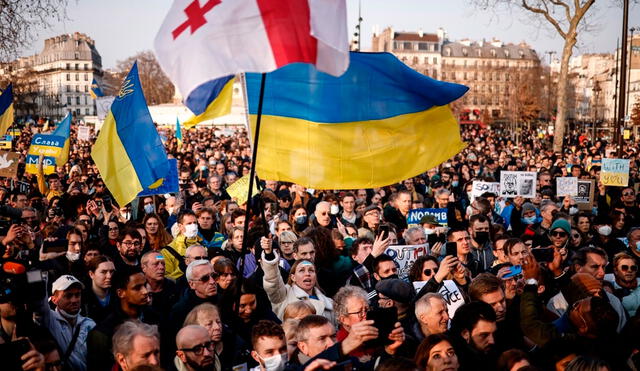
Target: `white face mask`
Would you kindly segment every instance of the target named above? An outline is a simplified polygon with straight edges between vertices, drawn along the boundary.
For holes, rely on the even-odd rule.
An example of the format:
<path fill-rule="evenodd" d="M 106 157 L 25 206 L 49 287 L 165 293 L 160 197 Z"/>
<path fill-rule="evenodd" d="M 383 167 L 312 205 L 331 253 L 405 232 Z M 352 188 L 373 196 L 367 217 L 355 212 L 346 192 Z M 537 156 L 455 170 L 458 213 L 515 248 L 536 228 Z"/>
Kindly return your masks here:
<path fill-rule="evenodd" d="M 338 205 L 331 205 L 330 208 L 330 213 L 333 215 L 337 215 L 339 211 L 339 209 Z"/>
<path fill-rule="evenodd" d="M 598 233 L 603 236 L 608 236 L 611 234 L 612 230 L 611 226 L 605 225 L 598 228 Z"/>
<path fill-rule="evenodd" d="M 570 207 L 569 212 L 570 215 L 574 215 L 578 213 L 578 208 L 576 207 Z"/>
<path fill-rule="evenodd" d="M 283 371 L 285 367 L 288 358 L 286 353 L 275 355 L 271 357 L 265 358 L 260 357 L 264 362 L 264 366 L 267 371 Z"/>
<path fill-rule="evenodd" d="M 435 230 L 433 229 L 424 228 L 424 231 L 426 235 L 430 235 L 435 233 Z"/>
<path fill-rule="evenodd" d="M 195 223 L 191 224 L 189 224 L 185 226 L 185 230 L 184 235 L 188 238 L 193 238 L 197 236 L 198 232 L 198 225 Z"/>
<path fill-rule="evenodd" d="M 80 258 L 80 253 L 74 253 L 67 251 L 66 254 L 67 259 L 71 262 L 75 262 L 79 260 Z"/>

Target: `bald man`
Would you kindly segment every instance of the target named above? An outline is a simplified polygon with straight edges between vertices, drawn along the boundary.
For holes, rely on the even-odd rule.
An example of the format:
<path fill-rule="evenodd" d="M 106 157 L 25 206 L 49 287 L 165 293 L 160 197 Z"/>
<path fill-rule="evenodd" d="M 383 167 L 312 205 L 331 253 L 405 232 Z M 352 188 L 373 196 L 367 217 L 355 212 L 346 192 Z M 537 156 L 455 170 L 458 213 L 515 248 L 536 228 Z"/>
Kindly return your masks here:
<path fill-rule="evenodd" d="M 182 328 L 178 333 L 176 337 L 176 341 L 177 347 L 175 363 L 178 369 L 185 369 L 189 371 L 220 370 L 221 366 L 220 362 L 215 353 L 215 346 L 210 337 L 209 333 L 206 328 L 198 325 L 189 325 Z M 179 364 L 184 367 L 178 367 Z"/>
<path fill-rule="evenodd" d="M 325 201 L 320 201 L 316 206 L 314 214 L 317 222 L 319 226 L 325 227 L 329 227 L 331 220 L 330 208 L 331 204 Z"/>

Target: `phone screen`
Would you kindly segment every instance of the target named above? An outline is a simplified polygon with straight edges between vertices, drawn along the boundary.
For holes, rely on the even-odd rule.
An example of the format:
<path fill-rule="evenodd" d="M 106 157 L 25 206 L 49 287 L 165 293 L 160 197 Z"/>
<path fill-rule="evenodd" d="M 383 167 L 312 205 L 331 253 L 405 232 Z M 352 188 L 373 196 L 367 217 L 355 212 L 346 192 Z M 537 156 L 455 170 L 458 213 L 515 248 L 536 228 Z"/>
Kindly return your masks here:
<path fill-rule="evenodd" d="M 454 242 L 447 242 L 446 245 L 446 255 L 457 257 L 457 244 L 454 240 Z"/>

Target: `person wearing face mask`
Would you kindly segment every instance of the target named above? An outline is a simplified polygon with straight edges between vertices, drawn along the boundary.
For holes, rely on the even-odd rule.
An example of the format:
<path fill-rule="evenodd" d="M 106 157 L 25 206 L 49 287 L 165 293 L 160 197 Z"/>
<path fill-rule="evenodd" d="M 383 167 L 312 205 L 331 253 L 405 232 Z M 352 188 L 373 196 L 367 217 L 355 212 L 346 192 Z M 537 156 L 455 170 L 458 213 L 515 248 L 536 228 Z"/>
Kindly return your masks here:
<path fill-rule="evenodd" d="M 253 350 L 251 353 L 252 358 L 259 364 L 250 371 L 284 371 L 288 360 L 287 345 L 284 331 L 281 326 L 271 321 L 264 320 L 259 322 L 252 330 L 252 344 Z"/>
<path fill-rule="evenodd" d="M 617 238 L 615 238 L 611 235 L 613 230 L 611 226 L 608 222 L 604 220 L 600 220 L 600 222 L 596 221 L 595 228 L 597 232 L 592 242 L 595 246 L 600 247 L 606 251 L 609 261 L 613 261 L 615 255 L 620 252 L 626 251 L 624 243 Z M 614 268 L 610 265 L 606 267 L 608 273 L 612 273 Z"/>
<path fill-rule="evenodd" d="M 55 279 L 66 274 L 74 275 L 76 277 L 84 277 L 85 273 L 84 265 L 81 256 L 84 242 L 82 238 L 82 232 L 74 228 L 69 231 L 66 236 L 67 240 L 67 250 L 64 254 L 53 259 L 50 259 L 39 262 L 38 266 L 42 269 L 48 271 L 51 279 Z"/>
<path fill-rule="evenodd" d="M 72 275 L 62 275 L 52 284 L 52 301 L 56 306 L 55 310 L 50 308 L 46 299 L 42 300 L 35 312 L 41 316 L 43 326 L 47 328 L 56 341 L 63 355 L 61 361 L 71 369 L 83 371 L 87 369 L 87 342 L 88 334 L 97 324 L 91 319 L 80 315 L 82 291 L 85 286 Z"/>
<path fill-rule="evenodd" d="M 532 236 L 534 235 L 540 224 L 541 219 L 538 215 L 538 212 L 534 204 L 529 202 L 525 202 L 525 198 L 518 196 L 513 199 L 512 203 L 513 207 L 510 216 L 510 225 L 514 236 L 521 236 L 524 234 Z"/>
<path fill-rule="evenodd" d="M 196 245 L 200 245 L 202 240 L 198 235 L 198 226 L 196 214 L 192 211 L 186 210 L 179 214 L 178 218 L 179 234 L 170 244 L 161 250 L 161 252 L 165 259 L 166 273 L 166 277 L 172 279 L 177 279 L 184 274 L 185 266 L 184 258 L 186 250 L 189 246 Z"/>
<path fill-rule="evenodd" d="M 480 273 L 489 270 L 492 266 L 495 258 L 492 249 L 492 242 L 490 238 L 490 221 L 485 215 L 477 214 L 471 217 L 469 230 L 472 238 L 471 242 L 472 246 L 471 253 L 474 258 L 480 263 L 479 265 Z"/>
<path fill-rule="evenodd" d="M 299 235 L 307 228 L 308 224 L 308 218 L 306 209 L 299 204 L 294 204 L 291 212 L 289 218 L 289 222 L 292 224 L 294 232 L 295 232 Z"/>

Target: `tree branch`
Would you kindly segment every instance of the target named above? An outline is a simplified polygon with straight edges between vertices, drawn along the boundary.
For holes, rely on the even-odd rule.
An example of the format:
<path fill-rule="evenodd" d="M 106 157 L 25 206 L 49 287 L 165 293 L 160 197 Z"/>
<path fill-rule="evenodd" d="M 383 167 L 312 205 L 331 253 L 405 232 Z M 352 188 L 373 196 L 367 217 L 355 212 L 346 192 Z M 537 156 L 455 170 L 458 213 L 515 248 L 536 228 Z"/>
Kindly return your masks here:
<path fill-rule="evenodd" d="M 548 22 L 554 27 L 563 39 L 566 39 L 567 35 L 565 31 L 563 31 L 558 21 L 549 14 L 548 9 L 544 10 L 539 8 L 530 6 L 527 2 L 527 0 L 522 0 L 522 7 L 525 9 L 534 13 L 543 15 Z"/>

